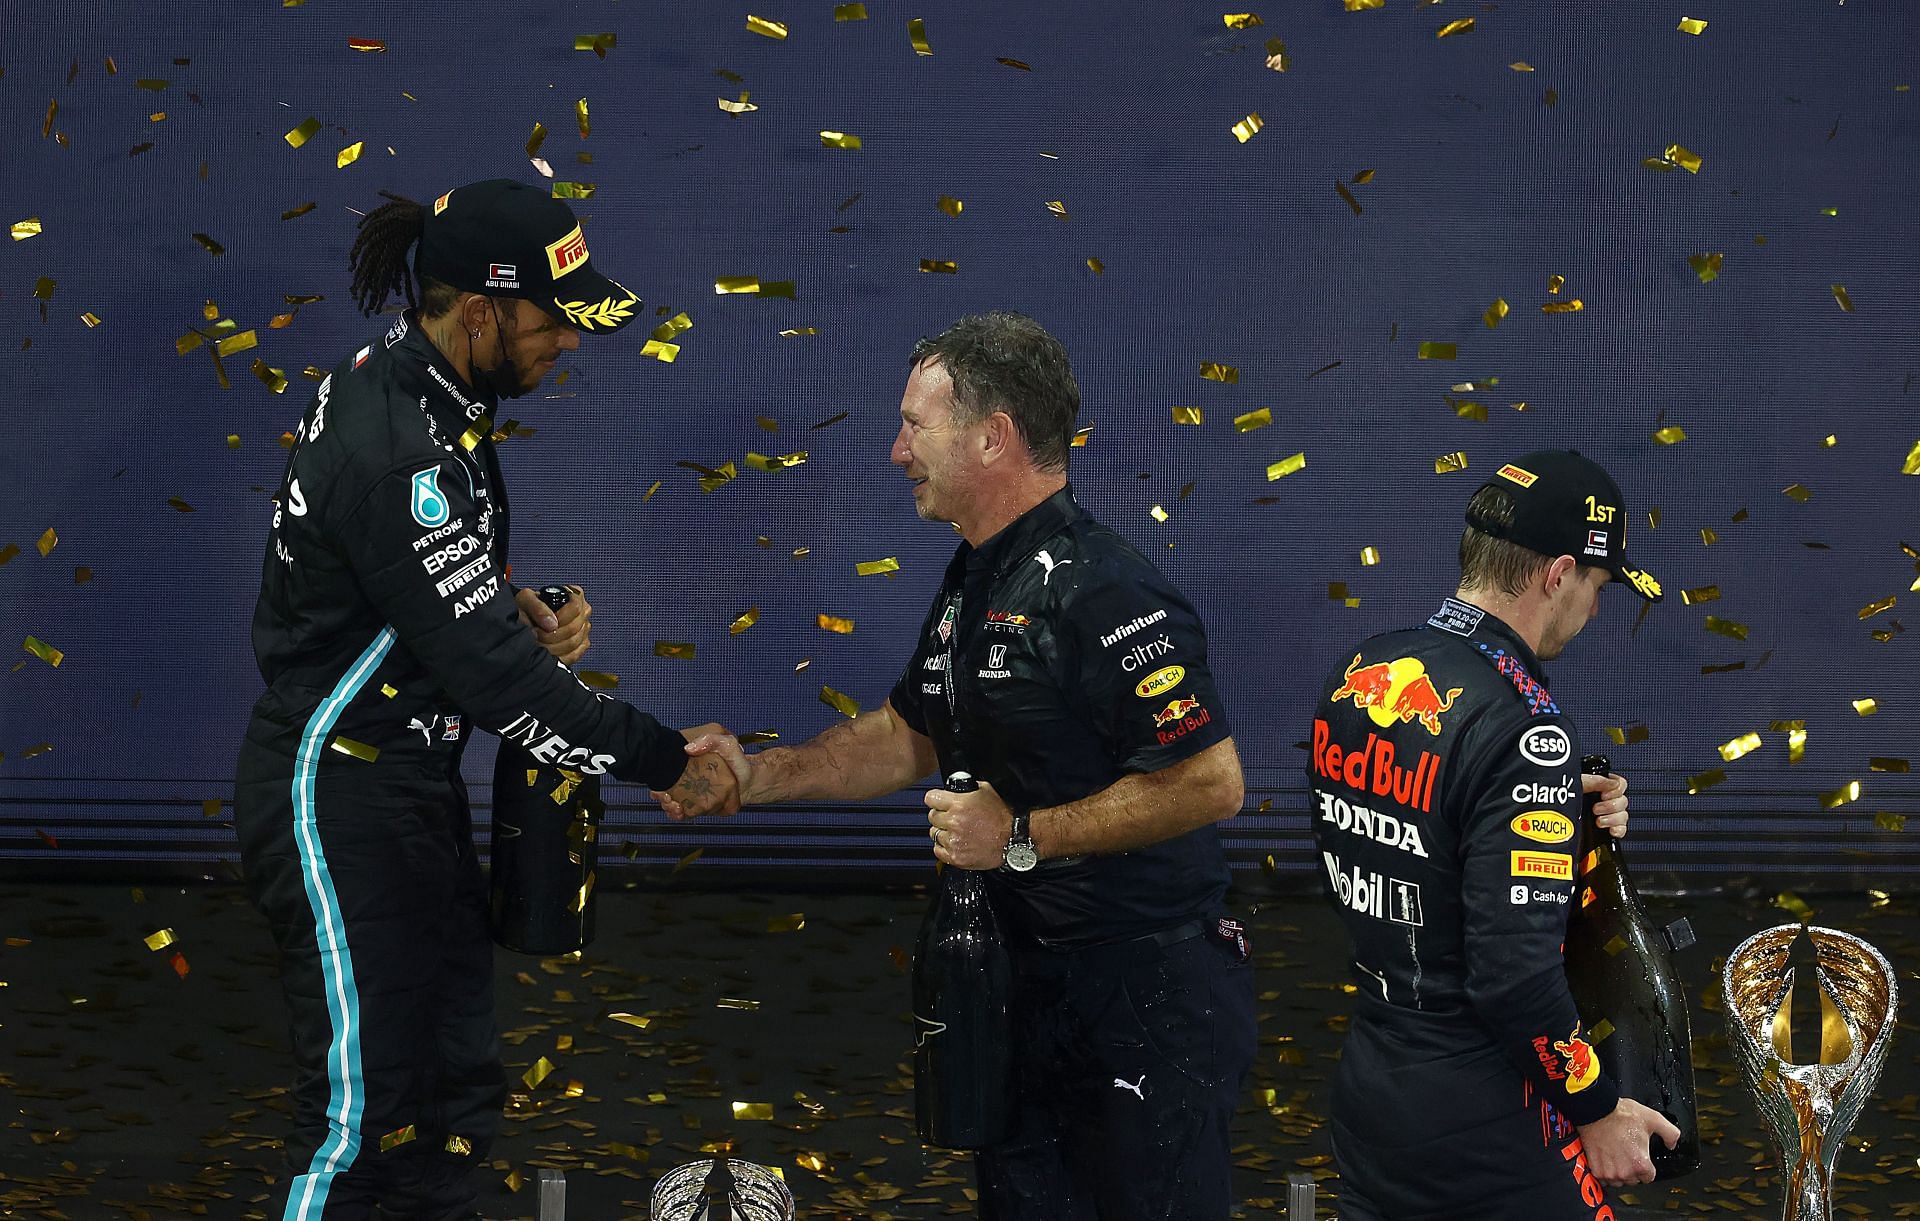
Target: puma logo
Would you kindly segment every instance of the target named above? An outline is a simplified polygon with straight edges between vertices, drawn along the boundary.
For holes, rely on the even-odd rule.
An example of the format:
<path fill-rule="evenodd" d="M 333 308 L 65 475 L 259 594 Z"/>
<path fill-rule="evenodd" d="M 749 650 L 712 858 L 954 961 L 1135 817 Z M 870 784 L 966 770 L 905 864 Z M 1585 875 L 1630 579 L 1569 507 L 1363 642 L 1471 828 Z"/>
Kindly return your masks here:
<path fill-rule="evenodd" d="M 432 746 L 432 739 L 431 735 L 432 723 L 422 721 L 415 717 L 410 720 L 409 728 L 420 731 L 428 745 Z M 438 719 L 437 713 L 432 721 L 437 723 Z"/>
<path fill-rule="evenodd" d="M 1043 587 L 1049 583 L 1051 575 L 1055 568 L 1072 564 L 1073 560 L 1055 561 L 1051 556 L 1049 550 L 1043 549 L 1036 554 L 1035 559 L 1044 568 Z"/>
<path fill-rule="evenodd" d="M 1146 1074 L 1142 1074 L 1138 1083 L 1128 1083 L 1123 1079 L 1116 1077 L 1113 1082 L 1114 1087 L 1131 1091 L 1144 1102 L 1144 1094 L 1143 1089 Z"/>
<path fill-rule="evenodd" d="M 925 1046 L 929 1039 L 946 1032 L 949 1024 L 915 1014 L 916 1023 L 921 1027 L 916 1043 L 916 1048 Z"/>

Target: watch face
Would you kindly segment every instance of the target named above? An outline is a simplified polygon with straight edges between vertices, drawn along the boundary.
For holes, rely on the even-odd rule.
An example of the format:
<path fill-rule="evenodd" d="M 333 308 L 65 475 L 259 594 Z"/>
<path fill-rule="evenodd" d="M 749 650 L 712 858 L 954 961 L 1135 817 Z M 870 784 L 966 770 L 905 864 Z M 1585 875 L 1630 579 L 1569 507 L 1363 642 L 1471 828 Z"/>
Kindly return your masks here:
<path fill-rule="evenodd" d="M 1024 872 L 1034 869 L 1038 862 L 1037 854 L 1031 842 L 1009 843 L 1005 855 L 1005 863 L 1010 870 Z"/>

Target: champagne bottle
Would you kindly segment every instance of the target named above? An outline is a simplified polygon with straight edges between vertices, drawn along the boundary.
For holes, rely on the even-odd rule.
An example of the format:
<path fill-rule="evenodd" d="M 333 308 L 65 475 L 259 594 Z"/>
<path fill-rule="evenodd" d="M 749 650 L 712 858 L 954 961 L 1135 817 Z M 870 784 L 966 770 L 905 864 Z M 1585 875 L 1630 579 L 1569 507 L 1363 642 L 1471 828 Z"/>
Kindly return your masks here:
<path fill-rule="evenodd" d="M 582 949 L 594 939 L 596 898 L 594 891 L 599 823 L 604 810 L 598 777 L 540 762 L 520 746 L 502 740 L 495 760 L 490 845 L 490 923 L 495 942 L 508 949 L 529 954 L 556 955 Z M 542 600 L 556 612 L 571 599 L 566 587 L 548 586 L 537 591 Z"/>
<path fill-rule="evenodd" d="M 944 866 L 918 937 L 913 972 L 913 1006 L 916 1027 L 915 1072 L 916 1129 L 924 1143 L 951 1149 L 978 1150 L 1000 1143 L 1010 1133 L 1011 1047 L 1011 965 L 985 886 L 979 872 Z M 954 771 L 945 784 L 953 792 L 974 792 L 979 787 L 968 772 Z"/>
<path fill-rule="evenodd" d="M 1693 932 L 1684 917 L 1661 930 L 1650 922 L 1626 867 L 1621 844 L 1595 822 L 1596 794 L 1585 798 L 1575 903 L 1566 938 L 1565 970 L 1586 1037 L 1622 1094 L 1661 1112 L 1680 1129 L 1680 1140 L 1671 1151 L 1657 1138 L 1651 1138 L 1651 1152 L 1658 1179 L 1666 1180 L 1692 1172 L 1700 1165 L 1698 1116 L 1692 1066 L 1689 1005 L 1669 953 L 1693 945 Z M 1602 756 L 1585 756 L 1581 764 L 1587 774 L 1608 775 L 1611 763 Z"/>

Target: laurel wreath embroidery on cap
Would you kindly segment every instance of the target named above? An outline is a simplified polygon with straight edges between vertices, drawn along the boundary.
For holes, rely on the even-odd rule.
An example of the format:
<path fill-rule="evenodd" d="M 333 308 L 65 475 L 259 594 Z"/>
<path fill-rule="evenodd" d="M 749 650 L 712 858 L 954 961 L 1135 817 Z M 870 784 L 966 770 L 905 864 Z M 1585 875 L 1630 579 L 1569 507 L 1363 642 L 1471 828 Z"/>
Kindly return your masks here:
<path fill-rule="evenodd" d="M 1649 574 L 1637 571 L 1629 574 L 1629 579 L 1636 589 L 1650 596 L 1659 596 L 1661 592 L 1661 584 Z"/>
<path fill-rule="evenodd" d="M 594 305 L 584 301 L 557 302 L 570 321 L 576 325 L 589 329 L 599 326 L 612 327 L 630 318 L 633 313 L 632 306 L 637 303 L 637 297 L 629 296 L 618 300 L 609 296 Z"/>

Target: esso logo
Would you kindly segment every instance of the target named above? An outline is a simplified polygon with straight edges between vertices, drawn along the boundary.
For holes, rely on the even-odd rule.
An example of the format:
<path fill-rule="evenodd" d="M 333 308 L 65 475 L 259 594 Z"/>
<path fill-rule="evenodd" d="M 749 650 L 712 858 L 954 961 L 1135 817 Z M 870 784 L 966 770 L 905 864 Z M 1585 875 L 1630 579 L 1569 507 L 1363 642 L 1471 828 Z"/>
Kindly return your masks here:
<path fill-rule="evenodd" d="M 1544 844 L 1559 844 L 1573 839 L 1575 827 L 1571 820 L 1558 812 L 1549 810 L 1534 810 L 1517 815 L 1510 822 L 1511 829 L 1523 838 Z"/>
<path fill-rule="evenodd" d="M 1571 739 L 1565 730 L 1556 725 L 1541 725 L 1528 728 L 1519 738 L 1518 749 L 1523 758 L 1541 767 L 1556 767 L 1567 763 L 1571 759 L 1572 746 Z"/>

